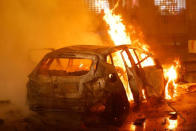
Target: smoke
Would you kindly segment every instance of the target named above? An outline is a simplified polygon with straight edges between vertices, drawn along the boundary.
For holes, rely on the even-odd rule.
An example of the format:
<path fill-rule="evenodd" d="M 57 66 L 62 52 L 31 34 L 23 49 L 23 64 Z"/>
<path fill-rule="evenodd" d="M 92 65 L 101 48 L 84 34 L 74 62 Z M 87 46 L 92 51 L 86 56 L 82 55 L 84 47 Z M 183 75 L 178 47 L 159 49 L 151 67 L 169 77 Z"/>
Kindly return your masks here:
<path fill-rule="evenodd" d="M 24 105 L 26 100 L 26 83 L 28 79 L 27 77 L 34 67 L 35 63 L 42 58 L 43 53 L 40 55 L 35 55 L 40 51 L 42 51 L 38 49 L 49 48 L 58 48 L 75 44 L 102 44 L 102 42 L 97 34 L 93 33 L 93 30 L 95 30 L 95 26 L 93 25 L 85 7 L 84 0 L 1 0 L 0 3 L 0 70 L 0 99 L 9 99 L 14 103 L 20 105 Z"/>

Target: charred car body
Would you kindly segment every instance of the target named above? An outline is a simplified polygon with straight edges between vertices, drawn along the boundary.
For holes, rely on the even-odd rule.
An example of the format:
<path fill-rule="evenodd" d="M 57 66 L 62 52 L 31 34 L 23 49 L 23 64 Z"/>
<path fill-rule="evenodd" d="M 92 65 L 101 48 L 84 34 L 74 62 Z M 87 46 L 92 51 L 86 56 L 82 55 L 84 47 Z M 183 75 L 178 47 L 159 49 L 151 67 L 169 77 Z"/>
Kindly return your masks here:
<path fill-rule="evenodd" d="M 140 60 L 136 53 L 142 50 L 140 50 L 127 45 L 115 46 L 105 46 L 83 45 L 78 46 L 72 46 L 59 49 L 46 54 L 45 56 L 29 76 L 29 81 L 27 85 L 27 96 L 30 109 L 35 110 L 60 109 L 81 112 L 102 112 L 112 115 L 110 116 L 118 115 L 122 112 L 127 111 L 129 107 L 129 91 L 131 90 L 135 102 L 138 103 L 142 101 L 143 97 L 142 90 L 145 90 L 146 99 L 164 97 L 164 81 L 163 72 L 161 66 L 156 63 L 152 66 L 142 67 L 142 62 L 149 59 L 150 54 L 142 51 L 146 56 L 146 57 Z M 135 58 L 138 60 L 136 64 Z"/>

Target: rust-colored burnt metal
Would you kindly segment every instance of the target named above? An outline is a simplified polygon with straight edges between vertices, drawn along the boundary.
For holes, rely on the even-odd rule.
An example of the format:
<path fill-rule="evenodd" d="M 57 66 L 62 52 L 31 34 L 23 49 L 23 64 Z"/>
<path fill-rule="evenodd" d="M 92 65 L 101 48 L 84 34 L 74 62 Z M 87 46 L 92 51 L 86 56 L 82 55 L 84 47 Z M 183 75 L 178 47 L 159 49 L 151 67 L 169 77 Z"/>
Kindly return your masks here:
<path fill-rule="evenodd" d="M 126 65 L 126 63 L 121 63 L 125 66 L 125 70 L 115 67 L 115 63 L 111 54 L 119 51 L 123 52 L 123 51 L 127 52 L 131 49 L 137 50 L 137 49 L 127 45 L 115 46 L 105 46 L 83 45 L 78 46 L 72 46 L 59 49 L 51 52 L 45 55 L 44 57 L 29 76 L 29 80 L 27 86 L 28 102 L 31 110 L 53 110 L 58 109 L 68 111 L 87 112 L 100 113 L 112 116 L 114 116 L 115 119 L 119 117 L 122 112 L 128 111 L 129 107 L 129 103 L 125 89 L 126 89 L 124 84 L 121 80 L 119 76 L 119 70 L 122 75 L 127 75 L 129 84 L 134 97 L 134 102 L 140 102 L 142 97 L 141 89 L 145 89 L 146 94 L 147 98 L 152 96 L 157 98 L 162 96 L 164 91 L 164 84 L 162 68 L 156 64 L 155 66 L 150 67 L 142 68 L 133 63 L 133 58 L 129 53 L 129 59 L 132 63 L 133 66 L 131 68 Z M 112 58 L 110 62 L 106 61 L 108 56 Z M 128 61 L 123 58 L 124 62 Z"/>

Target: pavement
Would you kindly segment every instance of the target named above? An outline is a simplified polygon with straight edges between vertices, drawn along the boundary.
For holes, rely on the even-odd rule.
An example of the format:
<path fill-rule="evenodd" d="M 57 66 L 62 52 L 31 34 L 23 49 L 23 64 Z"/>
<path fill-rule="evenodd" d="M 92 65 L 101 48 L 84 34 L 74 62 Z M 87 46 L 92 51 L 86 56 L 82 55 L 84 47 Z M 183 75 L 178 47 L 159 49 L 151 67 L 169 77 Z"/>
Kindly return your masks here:
<path fill-rule="evenodd" d="M 70 113 L 58 111 L 52 112 L 35 112 L 29 111 L 27 107 L 25 108 L 18 107 L 10 102 L 6 102 L 0 103 L 0 130 L 5 131 L 10 131 L 14 130 L 19 131 L 25 131 L 54 130 L 87 130 L 92 131 L 108 130 L 133 131 L 140 131 L 145 130 L 145 131 L 178 130 L 183 130 L 187 131 L 188 130 L 193 131 L 191 130 L 196 130 L 196 106 L 195 102 L 196 96 L 196 84 L 184 84 L 179 87 L 178 96 L 172 99 L 173 100 L 163 101 L 159 103 L 149 103 L 144 101 L 140 106 L 136 107 L 133 106 L 133 103 L 131 103 L 131 108 L 129 113 L 124 123 L 120 126 L 116 126 L 111 124 L 97 125 L 91 126 L 89 127 L 85 125 L 79 114 L 75 113 Z"/>

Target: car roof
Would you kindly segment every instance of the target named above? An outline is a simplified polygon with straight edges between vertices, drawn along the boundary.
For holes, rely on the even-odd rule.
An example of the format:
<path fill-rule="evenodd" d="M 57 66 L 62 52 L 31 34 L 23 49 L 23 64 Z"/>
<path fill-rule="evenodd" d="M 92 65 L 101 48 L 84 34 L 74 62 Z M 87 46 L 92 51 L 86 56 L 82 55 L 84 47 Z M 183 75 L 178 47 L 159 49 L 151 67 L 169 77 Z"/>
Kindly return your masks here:
<path fill-rule="evenodd" d="M 123 49 L 129 47 L 127 48 L 138 49 L 130 45 L 126 45 L 112 46 L 107 46 L 91 45 L 77 45 L 75 46 L 70 46 L 58 49 L 51 52 L 47 54 L 47 56 L 51 56 L 59 54 L 75 53 L 80 53 L 96 55 L 106 55 L 110 53 L 114 52 L 118 50 Z"/>

